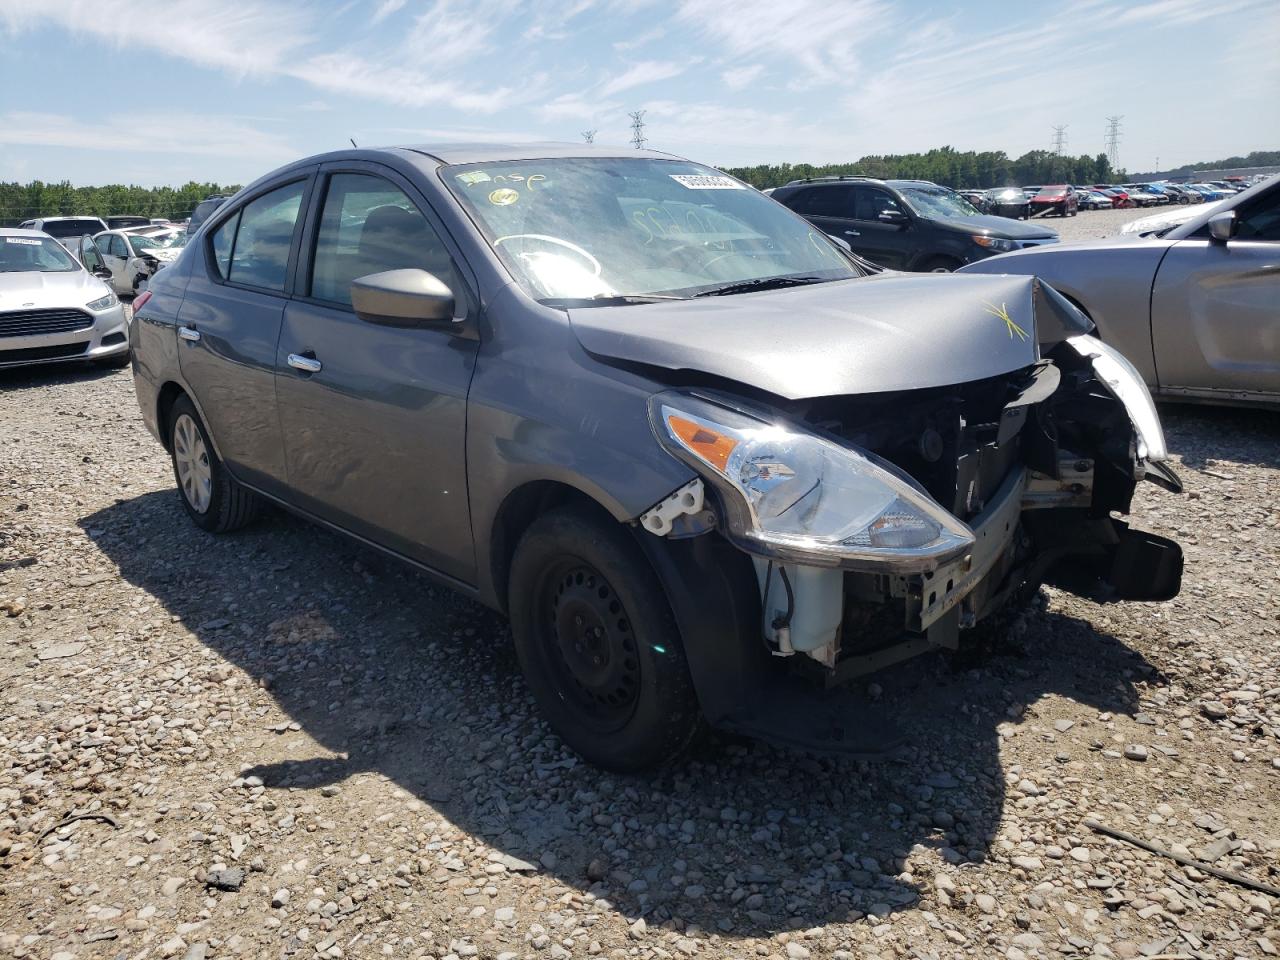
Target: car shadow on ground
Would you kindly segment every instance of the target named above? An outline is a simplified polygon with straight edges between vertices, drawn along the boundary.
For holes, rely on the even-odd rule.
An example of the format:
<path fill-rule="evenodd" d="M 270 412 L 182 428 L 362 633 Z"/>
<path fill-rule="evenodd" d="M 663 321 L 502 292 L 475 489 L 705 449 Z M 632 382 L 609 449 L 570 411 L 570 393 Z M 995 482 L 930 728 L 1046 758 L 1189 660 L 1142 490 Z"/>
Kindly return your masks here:
<path fill-rule="evenodd" d="M 1054 724 L 1037 716 L 1037 700 L 1053 691 L 1103 712 L 1135 713 L 1139 684 L 1161 681 L 1143 657 L 1081 620 L 1048 613 L 1041 604 L 1012 624 L 1019 643 L 963 658 L 923 657 L 877 677 L 866 695 L 906 722 L 908 746 L 891 759 L 871 762 L 808 756 L 730 737 L 712 736 L 676 767 L 650 777 L 619 777 L 588 767 L 565 750 L 531 707 L 502 618 L 395 562 L 294 518 L 276 513 L 242 534 L 216 538 L 197 531 L 183 514 L 175 492 L 162 491 L 116 503 L 84 519 L 81 524 L 128 581 L 146 590 L 210 648 L 268 689 L 282 711 L 330 755 L 291 758 L 226 756 L 227 776 L 257 774 L 272 791 L 337 783 L 368 770 L 388 778 L 494 849 L 534 863 L 567 885 L 605 897 L 625 915 L 739 937 L 887 913 L 913 905 L 932 884 L 927 870 L 907 875 L 904 864 L 915 845 L 936 848 L 947 860 L 981 862 L 992 854 L 1006 799 L 1000 740 L 1010 734 L 1044 739 L 1041 783 L 1071 771 L 1055 761 Z M 1090 715 L 1070 735 L 1100 744 L 1107 735 Z M 1012 783 L 1035 772 L 1012 771 Z"/>
<path fill-rule="evenodd" d="M 61 363 L 38 364 L 0 369 L 0 391 L 5 392 L 94 381 L 121 374 L 120 368 L 86 361 L 74 361 Z"/>
<path fill-rule="evenodd" d="M 1231 462 L 1240 462 L 1267 467 L 1280 467 L 1280 411 L 1260 408 L 1242 408 L 1193 404 L 1160 402 L 1159 411 L 1170 450 L 1179 455 L 1184 465 L 1198 471 L 1215 470 L 1214 463 L 1224 462 L 1214 455 L 1220 453 L 1223 446 L 1220 442 L 1190 443 L 1190 437 L 1218 438 L 1230 435 Z"/>

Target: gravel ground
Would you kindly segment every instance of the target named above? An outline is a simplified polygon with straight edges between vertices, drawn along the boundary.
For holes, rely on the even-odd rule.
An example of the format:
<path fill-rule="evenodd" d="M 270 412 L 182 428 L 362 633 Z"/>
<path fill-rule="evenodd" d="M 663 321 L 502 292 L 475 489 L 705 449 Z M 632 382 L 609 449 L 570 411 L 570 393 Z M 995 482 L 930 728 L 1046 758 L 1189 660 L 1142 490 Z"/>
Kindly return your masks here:
<path fill-rule="evenodd" d="M 835 958 L 1260 957 L 1280 951 L 1280 901 L 1089 832 L 1086 816 L 1271 884 L 1280 884 L 1280 602 L 1280 418 L 1265 413 L 1170 407 L 1163 412 L 1187 491 L 1178 497 L 1144 484 L 1135 520 L 1184 544 L 1188 566 L 1182 595 L 1170 604 L 1101 606 L 1050 591 L 984 650 L 918 659 L 875 679 L 864 692 L 906 725 L 907 749 L 878 764 L 813 758 L 716 736 L 675 769 L 653 778 L 610 777 L 577 762 L 539 720 L 518 673 L 504 624 L 496 616 L 349 542 L 279 513 L 237 536 L 201 534 L 182 515 L 165 454 L 140 425 L 128 373 L 61 369 L 0 375 L 0 956 L 45 958 L 398 957 L 736 957 Z"/>
<path fill-rule="evenodd" d="M 1094 239 L 1118 234 L 1123 225 L 1131 221 L 1153 215 L 1165 209 L 1152 207 L 1143 209 L 1103 210 L 1080 210 L 1076 217 L 1068 217 L 1048 216 L 1035 218 L 1032 223 L 1045 226 L 1058 232 L 1063 241 Z"/>

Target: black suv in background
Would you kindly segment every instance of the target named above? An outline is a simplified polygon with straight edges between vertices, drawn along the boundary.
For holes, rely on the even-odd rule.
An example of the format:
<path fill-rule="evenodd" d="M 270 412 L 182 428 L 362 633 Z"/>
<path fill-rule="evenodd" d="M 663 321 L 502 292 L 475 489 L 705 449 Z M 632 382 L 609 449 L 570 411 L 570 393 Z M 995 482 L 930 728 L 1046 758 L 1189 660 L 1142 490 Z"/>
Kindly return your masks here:
<path fill-rule="evenodd" d="M 805 217 L 829 235 L 844 241 L 860 256 L 891 269 L 930 272 L 950 272 L 967 263 L 1030 246 L 1058 242 L 1058 233 L 1045 227 L 984 214 L 949 188 L 919 180 L 883 180 L 847 176 L 793 181 L 773 191 L 772 198 Z"/>

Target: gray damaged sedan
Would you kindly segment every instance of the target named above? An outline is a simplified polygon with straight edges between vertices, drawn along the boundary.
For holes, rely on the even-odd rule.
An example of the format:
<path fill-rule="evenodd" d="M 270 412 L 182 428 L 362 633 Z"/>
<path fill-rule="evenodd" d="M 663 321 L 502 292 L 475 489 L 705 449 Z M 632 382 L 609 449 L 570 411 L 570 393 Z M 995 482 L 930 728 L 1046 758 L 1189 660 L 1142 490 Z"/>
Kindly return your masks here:
<path fill-rule="evenodd" d="M 1168 223 L 1154 217 L 1148 230 L 1100 240 L 1058 245 L 991 258 L 962 268 L 965 273 L 1037 275 L 1075 303 L 1095 322 L 1099 337 L 1129 357 L 1156 395 L 1184 401 L 1280 408 L 1280 186 L 1280 179 L 1275 178 L 1222 202 L 1171 216 Z"/>
<path fill-rule="evenodd" d="M 1180 589 L 1180 547 L 1120 521 L 1143 478 L 1175 490 L 1159 421 L 1141 377 L 1060 294 L 1031 278 L 891 274 L 858 259 L 787 209 L 714 169 L 664 154 L 557 145 L 483 145 L 350 150 L 300 161 L 268 175 L 225 202 L 137 303 L 132 338 L 137 394 L 145 422 L 170 453 L 183 508 L 200 529 L 222 533 L 246 524 L 270 501 L 411 563 L 509 616 L 521 667 L 552 727 L 580 755 L 604 767 L 633 771 L 676 757 L 704 723 L 800 747 L 869 754 L 894 736 L 842 683 L 918 653 L 957 646 L 964 632 L 1048 582 L 1104 600 L 1166 600 Z"/>

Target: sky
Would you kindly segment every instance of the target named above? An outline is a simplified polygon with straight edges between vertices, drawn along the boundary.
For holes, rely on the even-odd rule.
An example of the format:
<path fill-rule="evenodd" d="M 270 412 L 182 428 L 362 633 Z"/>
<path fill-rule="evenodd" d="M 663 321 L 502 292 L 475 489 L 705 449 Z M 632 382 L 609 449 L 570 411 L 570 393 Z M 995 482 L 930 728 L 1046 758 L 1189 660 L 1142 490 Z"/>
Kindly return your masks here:
<path fill-rule="evenodd" d="M 1102 153 L 1107 115 L 1123 115 L 1120 165 L 1136 172 L 1280 147 L 1280 6 L 1276 0 L 1037 0 L 1033 3 L 973 0 L 963 5 L 881 0 L 159 0 L 0 0 L 0 179 L 176 185 L 192 180 L 243 184 L 290 160 L 348 145 L 579 139 L 593 129 L 598 143 L 626 143 L 631 137 L 629 111 L 645 110 L 647 146 L 723 167 L 787 161 L 822 163 L 950 145 L 958 149 L 1003 149 L 1012 156 L 1052 146 L 1055 126 L 1066 124 L 1066 153 Z"/>

